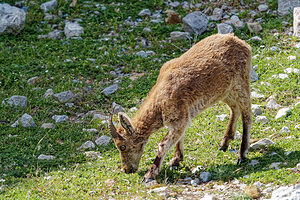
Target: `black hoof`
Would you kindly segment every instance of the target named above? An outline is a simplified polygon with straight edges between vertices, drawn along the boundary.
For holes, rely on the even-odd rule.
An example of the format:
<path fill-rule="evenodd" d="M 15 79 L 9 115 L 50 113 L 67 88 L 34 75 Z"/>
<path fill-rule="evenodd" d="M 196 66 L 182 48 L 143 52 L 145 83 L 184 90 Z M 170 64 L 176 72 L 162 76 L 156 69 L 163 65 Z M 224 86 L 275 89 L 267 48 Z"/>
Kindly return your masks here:
<path fill-rule="evenodd" d="M 238 158 L 237 163 L 237 165 L 240 165 L 247 162 L 247 158 Z"/>
<path fill-rule="evenodd" d="M 220 152 L 221 150 L 225 152 L 227 151 L 228 147 L 229 146 L 220 146 L 219 148 Z"/>

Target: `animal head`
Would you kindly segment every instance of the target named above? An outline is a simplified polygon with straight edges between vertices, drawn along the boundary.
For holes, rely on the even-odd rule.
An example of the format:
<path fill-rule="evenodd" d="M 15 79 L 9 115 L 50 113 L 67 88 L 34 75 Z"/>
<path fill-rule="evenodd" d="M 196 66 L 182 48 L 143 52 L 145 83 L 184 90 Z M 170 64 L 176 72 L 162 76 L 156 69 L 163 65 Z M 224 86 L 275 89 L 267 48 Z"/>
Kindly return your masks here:
<path fill-rule="evenodd" d="M 120 112 L 118 115 L 119 120 L 120 124 L 118 129 L 116 129 L 112 122 L 112 115 L 110 118 L 109 122 L 109 126 L 110 132 L 113 138 L 113 140 L 120 154 L 122 164 L 122 168 L 125 173 L 132 173 L 137 171 L 138 169 L 139 163 L 143 153 L 145 145 L 146 145 L 147 141 L 147 139 L 143 139 L 142 136 L 141 138 L 133 126 L 129 117 L 124 113 Z"/>

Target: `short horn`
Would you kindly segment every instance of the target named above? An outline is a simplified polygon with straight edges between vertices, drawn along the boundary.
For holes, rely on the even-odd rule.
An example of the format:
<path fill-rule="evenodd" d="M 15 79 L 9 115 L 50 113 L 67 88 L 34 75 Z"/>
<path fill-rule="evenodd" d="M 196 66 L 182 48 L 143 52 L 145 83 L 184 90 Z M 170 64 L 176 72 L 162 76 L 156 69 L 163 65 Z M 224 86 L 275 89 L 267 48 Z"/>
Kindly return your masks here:
<path fill-rule="evenodd" d="M 119 134 L 118 134 L 116 129 L 112 121 L 112 116 L 111 114 L 109 121 L 108 119 L 108 124 L 110 132 L 113 138 L 119 138 L 120 137 Z"/>

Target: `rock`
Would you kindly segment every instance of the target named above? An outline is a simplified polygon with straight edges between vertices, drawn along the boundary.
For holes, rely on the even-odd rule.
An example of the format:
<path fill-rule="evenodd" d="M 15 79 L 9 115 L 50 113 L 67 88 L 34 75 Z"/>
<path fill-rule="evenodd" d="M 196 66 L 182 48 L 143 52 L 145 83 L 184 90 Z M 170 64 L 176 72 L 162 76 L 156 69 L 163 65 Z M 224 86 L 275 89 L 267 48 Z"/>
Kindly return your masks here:
<path fill-rule="evenodd" d="M 5 3 L 1 3 L 0 6 L 0 34 L 17 34 L 25 27 L 26 15 L 25 11 L 24 10 L 10 5 Z"/>
<path fill-rule="evenodd" d="M 242 134 L 238 131 L 236 131 L 235 136 L 235 140 L 241 140 L 242 138 Z"/>
<path fill-rule="evenodd" d="M 270 98 L 267 104 L 266 105 L 267 108 L 272 109 L 277 109 L 281 107 L 282 107 L 282 106 L 278 104 L 274 98 Z"/>
<path fill-rule="evenodd" d="M 102 156 L 101 158 L 101 153 L 100 152 L 90 151 L 86 151 L 88 152 L 84 152 L 85 156 L 88 158 L 95 160 L 95 159 L 99 159 L 100 158 L 101 160 Z"/>
<path fill-rule="evenodd" d="M 284 186 L 280 187 L 277 189 L 273 191 L 271 198 L 273 200 L 299 200 L 300 192 L 300 185 L 298 182 L 298 184 L 288 187 L 290 186 Z"/>
<path fill-rule="evenodd" d="M 166 186 L 162 187 L 158 187 L 153 189 L 147 192 L 150 193 L 156 193 L 156 194 L 164 199 L 167 199 L 169 195 L 168 187 Z"/>
<path fill-rule="evenodd" d="M 134 81 L 140 78 L 141 77 L 145 76 L 147 74 L 143 73 L 137 73 L 139 74 L 135 74 L 129 78 L 131 81 Z"/>
<path fill-rule="evenodd" d="M 2 103 L 3 104 L 7 104 L 11 106 L 18 107 L 26 107 L 27 105 L 27 98 L 24 96 L 16 95 L 14 95 L 9 98 L 3 100 Z"/>
<path fill-rule="evenodd" d="M 273 141 L 267 138 L 266 138 L 259 140 L 260 141 L 254 143 L 250 145 L 250 148 L 255 149 L 260 149 L 267 146 L 271 144 L 275 144 Z"/>
<path fill-rule="evenodd" d="M 258 76 L 255 70 L 251 67 L 250 76 L 250 81 L 253 82 L 257 81 L 258 80 Z"/>
<path fill-rule="evenodd" d="M 147 33 L 151 32 L 151 29 L 147 27 L 146 26 L 143 30 L 143 32 L 149 32 Z"/>
<path fill-rule="evenodd" d="M 118 90 L 118 84 L 113 84 L 115 85 L 112 85 L 104 89 L 102 92 L 105 96 L 108 96 L 114 93 Z"/>
<path fill-rule="evenodd" d="M 280 133 L 290 133 L 290 131 L 288 127 L 286 126 L 282 127 L 282 129 L 280 131 Z"/>
<path fill-rule="evenodd" d="M 219 24 L 217 24 L 218 35 L 219 34 L 225 34 L 232 33 L 233 31 L 233 29 L 231 25 L 223 23 Z"/>
<path fill-rule="evenodd" d="M 66 106 L 70 108 L 72 108 L 74 105 L 74 103 L 65 103 L 65 107 Z"/>
<path fill-rule="evenodd" d="M 262 4 L 258 6 L 258 10 L 261 12 L 264 12 L 268 10 L 268 5 L 264 4 Z"/>
<path fill-rule="evenodd" d="M 247 164 L 250 166 L 254 166 L 260 163 L 259 162 L 258 160 L 250 160 L 252 161 Z"/>
<path fill-rule="evenodd" d="M 90 149 L 90 148 L 93 149 L 95 148 L 95 144 L 91 141 L 88 141 L 83 144 L 78 148 L 77 147 L 77 151 L 81 150 Z"/>
<path fill-rule="evenodd" d="M 260 195 L 260 191 L 258 187 L 254 185 L 248 185 L 250 186 L 246 186 L 245 191 L 245 193 L 254 199 L 258 198 L 262 195 Z"/>
<path fill-rule="evenodd" d="M 78 37 L 80 36 L 80 34 L 84 33 L 83 27 L 81 27 L 78 23 L 74 22 L 76 23 L 71 22 L 67 22 L 64 29 L 64 32 L 67 38 Z"/>
<path fill-rule="evenodd" d="M 265 96 L 261 94 L 259 94 L 255 91 L 253 92 L 251 92 L 251 97 L 254 98 L 265 98 Z"/>
<path fill-rule="evenodd" d="M 45 12 L 49 12 L 48 11 L 56 9 L 57 5 L 57 0 L 52 0 L 50 1 L 49 1 L 45 3 L 41 4 L 40 8 Z"/>
<path fill-rule="evenodd" d="M 248 28 L 251 33 L 257 33 L 261 31 L 262 31 L 262 29 L 261 25 L 257 22 L 252 22 L 254 23 L 247 23 Z"/>
<path fill-rule="evenodd" d="M 51 118 L 54 119 L 56 123 L 64 122 L 65 121 L 69 119 L 69 117 L 65 115 L 55 115 Z"/>
<path fill-rule="evenodd" d="M 276 78 L 277 78 L 277 77 L 281 79 L 285 79 L 289 77 L 288 76 L 287 74 L 283 74 L 281 73 L 277 75 L 273 75 L 270 77 Z"/>
<path fill-rule="evenodd" d="M 209 20 L 216 21 L 222 20 L 223 16 L 223 10 L 219 8 L 215 8 L 213 12 L 213 15 L 209 17 L 211 19 Z"/>
<path fill-rule="evenodd" d="M 284 117 L 290 113 L 291 113 L 291 110 L 288 108 L 283 108 L 279 110 L 275 117 L 275 119 L 278 119 Z"/>
<path fill-rule="evenodd" d="M 239 29 L 244 28 L 245 25 L 244 22 L 241 21 L 238 16 L 234 15 L 231 17 L 231 19 L 225 21 L 224 23 L 233 25 L 236 29 Z"/>
<path fill-rule="evenodd" d="M 183 30 L 192 34 L 200 35 L 207 30 L 208 20 L 207 16 L 203 13 L 199 11 L 195 11 L 191 13 L 190 13 L 187 15 L 182 19 L 183 25 Z"/>
<path fill-rule="evenodd" d="M 56 20 L 58 19 L 58 16 L 57 15 L 53 15 L 48 13 L 45 13 L 44 21 L 45 19 L 45 21 Z"/>
<path fill-rule="evenodd" d="M 288 56 L 287 59 L 290 60 L 296 60 L 298 58 L 296 56 L 292 55 L 290 56 Z"/>
<path fill-rule="evenodd" d="M 299 162 L 296 166 L 297 170 L 300 171 L 300 164 Z"/>
<path fill-rule="evenodd" d="M 95 141 L 96 145 L 101 146 L 106 146 L 110 143 L 111 139 L 112 138 L 104 135 L 102 135 L 102 136 L 96 139 Z"/>
<path fill-rule="evenodd" d="M 200 180 L 197 178 L 195 178 L 195 179 L 191 181 L 191 185 L 196 186 L 200 184 Z"/>
<path fill-rule="evenodd" d="M 51 39 L 59 40 L 63 38 L 62 35 L 62 31 L 56 30 L 53 31 L 48 33 L 47 37 Z"/>
<path fill-rule="evenodd" d="M 39 155 L 37 159 L 40 160 L 51 160 L 55 159 L 55 156 L 50 155 L 46 155 L 42 154 L 40 155 Z"/>
<path fill-rule="evenodd" d="M 202 166 L 199 166 L 195 167 L 192 171 L 193 175 L 194 174 L 198 172 L 201 172 L 199 171 L 206 169 Z"/>
<path fill-rule="evenodd" d="M 168 10 L 164 12 L 167 14 L 167 18 L 165 20 L 166 24 L 176 24 L 181 23 L 182 19 L 181 21 L 181 16 L 176 12 L 172 10 Z"/>
<path fill-rule="evenodd" d="M 37 126 L 34 121 L 32 117 L 29 115 L 25 113 L 26 114 L 22 115 L 22 117 L 18 119 L 15 123 L 11 125 L 11 127 L 15 127 L 19 125 L 23 127 L 37 127 Z"/>
<path fill-rule="evenodd" d="M 186 39 L 190 39 L 190 34 L 191 33 L 187 32 L 174 31 L 170 33 L 171 39 L 173 41 Z"/>
<path fill-rule="evenodd" d="M 125 109 L 121 106 L 118 104 L 114 102 L 112 104 L 113 110 L 113 114 L 118 114 L 120 112 L 125 112 Z"/>
<path fill-rule="evenodd" d="M 228 119 L 228 116 L 225 114 L 220 114 L 222 115 L 217 115 L 216 118 L 221 121 L 225 121 L 223 120 Z"/>
<path fill-rule="evenodd" d="M 44 123 L 44 125 L 43 123 L 41 127 L 45 129 L 54 129 L 55 127 L 56 126 L 52 123 Z"/>
<path fill-rule="evenodd" d="M 82 130 L 83 132 L 94 133 L 98 133 L 99 131 L 98 130 L 94 128 L 90 129 L 87 129 L 83 128 Z"/>
<path fill-rule="evenodd" d="M 52 89 L 48 89 L 43 96 L 43 98 L 48 98 L 53 96 L 54 94 L 53 90 Z"/>
<path fill-rule="evenodd" d="M 148 56 L 146 52 L 144 51 L 140 51 L 136 53 L 137 56 L 141 56 L 142 58 L 146 58 Z"/>
<path fill-rule="evenodd" d="M 37 76 L 35 77 L 33 77 L 27 80 L 27 84 L 32 85 L 36 85 L 39 79 Z"/>
<path fill-rule="evenodd" d="M 283 164 L 280 162 L 273 162 L 275 163 L 271 163 L 270 167 L 274 169 L 279 170 L 280 169 L 279 165 Z"/>
<path fill-rule="evenodd" d="M 252 104 L 251 109 L 253 114 L 257 115 L 261 115 L 263 112 L 261 108 L 261 105 Z"/>
<path fill-rule="evenodd" d="M 268 124 L 269 122 L 268 118 L 265 116 L 257 116 L 256 118 L 256 122 L 264 124 Z"/>
<path fill-rule="evenodd" d="M 274 52 L 278 50 L 279 48 L 275 46 L 271 47 L 270 50 Z"/>
<path fill-rule="evenodd" d="M 289 74 L 290 73 L 296 73 L 296 74 L 300 73 L 300 70 L 295 68 L 288 68 L 284 69 L 284 72 Z"/>
<path fill-rule="evenodd" d="M 139 16 L 143 17 L 148 16 L 152 15 L 151 14 L 151 11 L 148 9 L 143 9 L 143 11 L 142 9 L 138 15 Z"/>
<path fill-rule="evenodd" d="M 256 41 L 263 42 L 263 41 L 259 36 L 255 36 L 253 37 L 249 40 Z"/>
<path fill-rule="evenodd" d="M 287 15 L 291 13 L 292 13 L 293 9 L 296 7 L 300 7 L 300 1 L 298 0 L 278 0 L 278 14 L 281 15 Z"/>
<path fill-rule="evenodd" d="M 208 172 L 201 172 L 200 174 L 200 178 L 202 181 L 203 182 L 209 182 L 211 179 L 211 174 Z"/>
<path fill-rule="evenodd" d="M 180 2 L 176 1 L 174 2 L 169 3 L 169 6 L 175 8 L 179 6 L 180 4 Z"/>
<path fill-rule="evenodd" d="M 75 95 L 71 92 L 73 91 L 64 91 L 66 92 L 57 93 L 52 96 L 58 101 L 62 103 L 70 102 L 74 101 L 74 99 Z"/>
<path fill-rule="evenodd" d="M 211 195 L 205 194 L 205 196 L 199 200 L 217 200 L 215 197 Z"/>
<path fill-rule="evenodd" d="M 93 117 L 92 121 L 97 120 L 105 120 L 109 119 L 109 117 L 98 113 L 94 113 L 93 116 Z"/>

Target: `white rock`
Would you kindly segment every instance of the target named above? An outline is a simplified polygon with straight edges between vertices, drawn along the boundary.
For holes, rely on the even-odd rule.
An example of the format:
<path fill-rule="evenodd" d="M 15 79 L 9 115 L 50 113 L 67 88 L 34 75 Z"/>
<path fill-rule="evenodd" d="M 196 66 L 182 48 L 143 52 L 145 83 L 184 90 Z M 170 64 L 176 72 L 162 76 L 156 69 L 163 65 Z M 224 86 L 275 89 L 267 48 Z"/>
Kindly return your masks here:
<path fill-rule="evenodd" d="M 224 34 L 233 33 L 233 29 L 231 25 L 223 23 L 219 24 L 217 24 L 218 35 L 219 34 Z"/>
<path fill-rule="evenodd" d="M 259 36 L 255 36 L 253 37 L 249 40 L 256 41 L 263 42 L 263 41 Z"/>
<path fill-rule="evenodd" d="M 99 131 L 98 130 L 94 128 L 90 129 L 87 129 L 83 128 L 82 130 L 83 132 L 94 133 L 98 133 Z"/>
<path fill-rule="evenodd" d="M 38 156 L 38 159 L 41 160 L 51 160 L 55 159 L 55 156 L 50 155 L 46 155 L 42 154 Z"/>
<path fill-rule="evenodd" d="M 300 7 L 300 1 L 298 0 L 278 0 L 278 13 L 281 15 L 287 15 L 292 12 L 295 7 Z"/>
<path fill-rule="evenodd" d="M 209 182 L 211 179 L 211 174 L 208 172 L 201 172 L 200 174 L 200 178 L 202 181 L 203 182 Z"/>
<path fill-rule="evenodd" d="M 300 171 L 300 164 L 299 162 L 296 166 L 297 170 Z"/>
<path fill-rule="evenodd" d="M 250 81 L 254 82 L 258 80 L 258 76 L 256 72 L 253 68 L 251 68 L 250 75 Z"/>
<path fill-rule="evenodd" d="M 251 97 L 254 98 L 265 98 L 265 95 L 259 94 L 255 91 L 251 92 Z"/>
<path fill-rule="evenodd" d="M 276 169 L 276 170 L 280 169 L 279 166 L 279 165 L 283 164 L 280 162 L 273 162 L 275 163 L 271 163 L 270 167 Z"/>
<path fill-rule="evenodd" d="M 191 181 L 191 185 L 196 186 L 200 184 L 200 180 L 197 178 L 195 178 L 195 179 Z"/>
<path fill-rule="evenodd" d="M 56 126 L 52 123 L 44 123 L 44 125 L 43 123 L 41 127 L 45 129 L 54 129 L 55 127 Z"/>
<path fill-rule="evenodd" d="M 29 115 L 25 113 L 26 114 L 22 115 L 22 117 L 18 119 L 15 123 L 11 125 L 11 127 L 15 127 L 19 125 L 23 127 L 37 127 L 37 126 L 34 121 L 32 117 Z"/>
<path fill-rule="evenodd" d="M 260 188 L 264 186 L 264 184 L 259 181 L 256 182 L 252 185 L 258 186 L 256 187 Z"/>
<path fill-rule="evenodd" d="M 110 143 L 111 139 L 112 138 L 104 135 L 102 135 L 102 136 L 96 139 L 96 142 L 95 140 L 96 145 L 101 146 L 106 146 Z"/>
<path fill-rule="evenodd" d="M 186 39 L 190 39 L 190 34 L 191 33 L 187 32 L 174 31 L 170 33 L 170 39 L 173 41 L 181 40 Z"/>
<path fill-rule="evenodd" d="M 283 108 L 279 110 L 275 117 L 275 119 L 278 119 L 284 117 L 290 113 L 291 113 L 291 110 L 288 108 Z"/>
<path fill-rule="evenodd" d="M 220 114 L 222 115 L 218 115 L 216 116 L 217 120 L 224 121 L 224 120 L 229 118 L 228 117 L 226 114 Z"/>
<path fill-rule="evenodd" d="M 100 158 L 101 160 L 102 156 L 101 158 L 101 153 L 100 152 L 90 151 L 86 151 L 88 152 L 84 152 L 85 156 L 92 159 L 96 159 Z"/>
<path fill-rule="evenodd" d="M 102 92 L 105 96 L 109 96 L 111 94 L 115 93 L 118 89 L 119 88 L 118 84 L 113 84 L 115 85 L 112 85 L 104 89 Z"/>
<path fill-rule="evenodd" d="M 64 91 L 66 92 L 57 93 L 52 96 L 58 101 L 62 103 L 70 102 L 74 101 L 74 99 L 75 95 L 71 92 L 73 91 Z"/>
<path fill-rule="evenodd" d="M 234 15 L 230 18 L 231 19 L 225 21 L 224 23 L 233 25 L 236 29 L 239 29 L 244 28 L 245 25 L 244 22 L 241 21 L 238 16 Z"/>
<path fill-rule="evenodd" d="M 250 166 L 254 166 L 260 163 L 259 162 L 258 160 L 250 160 L 252 161 L 247 164 Z"/>
<path fill-rule="evenodd" d="M 200 35 L 207 30 L 208 20 L 207 16 L 203 13 L 199 11 L 195 11 L 191 13 L 190 13 L 187 15 L 182 19 L 183 25 L 183 30 L 192 34 Z"/>
<path fill-rule="evenodd" d="M 175 2 L 171 2 L 170 1 L 169 6 L 175 8 L 179 6 L 180 4 L 180 2 L 176 1 Z"/>
<path fill-rule="evenodd" d="M 290 56 L 288 56 L 287 59 L 290 60 L 296 60 L 298 58 L 296 56 L 292 55 Z"/>
<path fill-rule="evenodd" d="M 284 71 L 284 72 L 289 74 L 290 73 L 297 73 L 295 74 L 300 73 L 300 70 L 295 68 L 286 68 Z"/>
<path fill-rule="evenodd" d="M 195 167 L 192 171 L 193 175 L 194 174 L 198 172 L 201 172 L 199 171 L 206 169 L 202 166 L 199 166 Z"/>
<path fill-rule="evenodd" d="M 78 148 L 77 149 L 78 151 L 84 149 L 82 150 L 91 148 L 94 149 L 95 148 L 95 144 L 91 141 L 88 141 L 83 144 Z"/>
<path fill-rule="evenodd" d="M 54 94 L 53 90 L 52 89 L 48 89 L 43 96 L 43 98 L 48 98 L 53 96 Z"/>
<path fill-rule="evenodd" d="M 141 10 L 139 14 L 138 15 L 138 16 L 142 16 L 142 17 L 146 16 L 150 16 L 151 15 L 151 11 L 148 9 L 145 9 Z"/>
<path fill-rule="evenodd" d="M 264 124 L 268 124 L 269 122 L 268 118 L 265 116 L 257 116 L 256 118 L 256 122 Z"/>
<path fill-rule="evenodd" d="M 12 96 L 9 98 L 3 100 L 2 103 L 2 104 L 6 104 L 16 107 L 26 107 L 27 105 L 27 98 L 25 96 L 15 95 L 13 96 Z"/>
<path fill-rule="evenodd" d="M 83 27 L 81 27 L 78 23 L 68 22 L 67 22 L 64 29 L 64 32 L 67 38 L 78 37 L 80 36 L 80 34 L 84 33 Z"/>
<path fill-rule="evenodd" d="M 252 104 L 251 109 L 253 114 L 257 115 L 261 115 L 263 112 L 261 108 L 261 105 Z"/>
<path fill-rule="evenodd" d="M 282 128 L 280 132 L 283 133 L 290 133 L 290 131 L 288 127 L 286 126 L 282 127 Z"/>
<path fill-rule="evenodd" d="M 282 107 L 282 106 L 278 104 L 274 98 L 270 98 L 267 104 L 266 105 L 267 108 L 272 109 L 277 109 L 281 107 Z"/>
<path fill-rule="evenodd" d="M 215 197 L 211 195 L 205 194 L 205 196 L 199 200 L 216 200 L 216 198 Z"/>
<path fill-rule="evenodd" d="M 45 3 L 41 4 L 40 8 L 45 12 L 49 12 L 48 11 L 56 9 L 57 5 L 57 0 L 52 0 L 50 1 L 49 1 Z"/>
<path fill-rule="evenodd" d="M 65 103 L 65 107 L 66 106 L 70 108 L 72 108 L 74 105 L 74 103 Z"/>
<path fill-rule="evenodd" d="M 52 120 L 53 118 L 57 124 L 58 123 L 66 121 L 70 118 L 69 117 L 65 115 L 56 115 L 52 116 Z"/>
<path fill-rule="evenodd" d="M 35 77 L 33 77 L 27 80 L 27 84 L 32 85 L 36 85 L 39 79 L 37 76 Z"/>
<path fill-rule="evenodd" d="M 146 58 L 148 56 L 146 52 L 144 51 L 140 51 L 136 53 L 137 56 L 141 56 L 142 58 Z"/>
<path fill-rule="evenodd" d="M 276 51 L 279 49 L 278 47 L 274 46 L 270 48 L 270 50 L 275 52 Z"/>
<path fill-rule="evenodd" d="M 235 136 L 236 141 L 237 140 L 241 140 L 242 138 L 242 134 L 238 131 L 236 131 Z"/>
<path fill-rule="evenodd" d="M 143 32 L 151 32 L 151 29 L 147 27 L 146 26 L 143 30 Z"/>
<path fill-rule="evenodd" d="M 262 4 L 258 6 L 258 10 L 261 12 L 264 12 L 268 10 L 268 5 L 264 4 Z"/>
<path fill-rule="evenodd" d="M 101 120 L 102 121 L 103 120 L 104 121 L 108 119 L 109 119 L 109 117 L 101 114 L 95 113 L 93 116 L 93 117 L 92 121 L 97 120 Z"/>
<path fill-rule="evenodd" d="M 7 34 L 5 33 L 12 34 L 17 34 L 25 27 L 26 15 L 25 11 L 24 10 L 10 5 L 5 3 L 1 3 L 0 6 L 0 34 Z"/>
<path fill-rule="evenodd" d="M 259 140 L 260 141 L 254 143 L 250 145 L 250 148 L 255 149 L 259 149 L 263 147 L 267 146 L 271 144 L 275 144 L 273 141 L 267 138 L 266 138 Z"/>
<path fill-rule="evenodd" d="M 247 23 L 248 28 L 251 33 L 257 33 L 261 31 L 262 31 L 262 26 L 259 24 L 261 23 L 255 22 L 251 23 Z"/>

